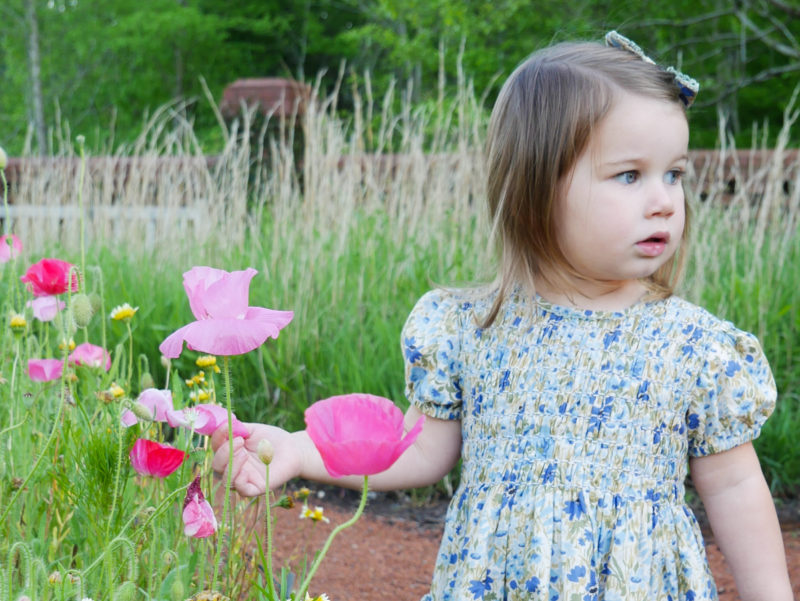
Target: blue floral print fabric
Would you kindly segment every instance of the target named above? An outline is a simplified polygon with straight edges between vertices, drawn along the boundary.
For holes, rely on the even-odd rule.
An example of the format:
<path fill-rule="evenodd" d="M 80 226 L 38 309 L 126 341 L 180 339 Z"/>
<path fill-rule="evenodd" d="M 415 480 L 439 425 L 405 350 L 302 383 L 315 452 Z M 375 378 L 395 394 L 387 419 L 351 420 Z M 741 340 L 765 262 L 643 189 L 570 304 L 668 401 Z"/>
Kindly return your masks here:
<path fill-rule="evenodd" d="M 477 299 L 437 289 L 419 299 L 402 332 L 408 399 L 430 417 L 462 421 L 462 476 L 449 508 L 430 593 L 422 601 L 637 601 L 697 601 L 718 599 L 696 520 L 683 498 L 689 457 L 718 453 L 754 439 L 774 406 L 776 394 L 771 372 L 756 338 L 679 297 L 640 303 L 622 312 L 587 311 L 555 306 L 515 291 L 505 302 L 493 326 L 482 331 L 475 320 L 487 314 L 492 298 Z"/>

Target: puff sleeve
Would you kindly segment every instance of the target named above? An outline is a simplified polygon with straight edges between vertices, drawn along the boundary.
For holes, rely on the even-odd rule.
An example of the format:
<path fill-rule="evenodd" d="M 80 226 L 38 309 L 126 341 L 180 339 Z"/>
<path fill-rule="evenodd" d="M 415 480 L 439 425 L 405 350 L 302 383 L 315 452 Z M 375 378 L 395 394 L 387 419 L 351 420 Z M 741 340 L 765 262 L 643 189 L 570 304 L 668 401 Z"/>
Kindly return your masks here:
<path fill-rule="evenodd" d="M 758 436 L 764 423 L 774 409 L 777 394 L 774 379 L 766 358 L 756 337 L 737 329 L 729 322 L 719 322 L 718 326 L 710 331 L 704 359 L 687 415 L 687 420 L 690 456 L 698 457 L 724 451 L 753 440 Z"/>
<path fill-rule="evenodd" d="M 406 386 L 405 391 L 407 399 L 423 413 L 435 419 L 457 420 L 461 418 L 462 391 L 460 385 L 460 370 L 459 347 L 460 329 L 459 306 L 455 299 L 442 290 L 432 290 L 424 295 L 415 305 L 402 330 L 401 343 L 405 367 Z"/>

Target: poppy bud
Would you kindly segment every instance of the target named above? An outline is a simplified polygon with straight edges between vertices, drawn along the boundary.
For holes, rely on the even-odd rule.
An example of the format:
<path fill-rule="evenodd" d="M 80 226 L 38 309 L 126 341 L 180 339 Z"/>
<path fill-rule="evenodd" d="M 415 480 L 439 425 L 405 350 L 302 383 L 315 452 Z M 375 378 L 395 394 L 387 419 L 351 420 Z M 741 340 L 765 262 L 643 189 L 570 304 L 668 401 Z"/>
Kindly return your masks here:
<path fill-rule="evenodd" d="M 0 148 L 0 169 L 4 169 L 7 167 L 8 161 L 8 157 L 5 151 L 1 146 Z"/>
<path fill-rule="evenodd" d="M 274 457 L 274 447 L 268 439 L 263 439 L 259 441 L 257 448 L 257 454 L 259 458 L 265 465 L 269 465 L 272 461 Z"/>
<path fill-rule="evenodd" d="M 76 325 L 80 328 L 84 328 L 88 326 L 93 314 L 93 310 L 91 302 L 89 298 L 86 294 L 80 293 L 72 296 L 71 306 L 73 318 Z"/>

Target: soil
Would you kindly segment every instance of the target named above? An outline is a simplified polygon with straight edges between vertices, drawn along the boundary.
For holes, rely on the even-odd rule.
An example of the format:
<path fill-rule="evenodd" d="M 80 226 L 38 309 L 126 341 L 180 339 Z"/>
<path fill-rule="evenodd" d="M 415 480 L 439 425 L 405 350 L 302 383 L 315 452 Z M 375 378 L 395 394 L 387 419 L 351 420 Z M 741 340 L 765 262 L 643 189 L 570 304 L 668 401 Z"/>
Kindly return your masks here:
<path fill-rule="evenodd" d="M 313 579 L 310 593 L 314 595 L 326 594 L 331 601 L 358 599 L 367 601 L 388 598 L 404 601 L 418 601 L 428 590 L 442 532 L 447 500 L 439 499 L 426 502 L 413 501 L 403 493 L 370 493 L 365 514 L 352 526 L 342 531 L 336 538 Z M 289 509 L 273 509 L 275 519 L 273 566 L 290 566 L 296 572 L 305 557 L 311 558 L 321 548 L 332 529 L 350 518 L 357 507 L 360 493 L 332 487 L 316 488 L 308 500 L 309 507 L 321 506 L 328 523 L 299 518 L 303 507 L 299 504 Z M 795 597 L 800 598 L 800 502 L 778 504 L 789 571 Z M 738 601 L 739 597 L 728 567 L 706 526 L 705 516 L 700 507 L 695 509 L 705 536 L 709 561 L 718 586 L 720 601 Z"/>

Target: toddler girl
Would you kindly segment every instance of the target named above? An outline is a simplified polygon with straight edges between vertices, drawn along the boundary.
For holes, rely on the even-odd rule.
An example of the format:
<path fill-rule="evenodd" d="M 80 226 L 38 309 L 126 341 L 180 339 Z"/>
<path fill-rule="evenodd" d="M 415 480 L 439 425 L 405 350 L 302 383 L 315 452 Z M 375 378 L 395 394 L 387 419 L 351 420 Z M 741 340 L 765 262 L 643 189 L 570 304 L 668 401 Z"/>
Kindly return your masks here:
<path fill-rule="evenodd" d="M 435 483 L 462 460 L 460 483 L 450 505 L 428 601 L 503 600 L 695 601 L 717 599 L 697 522 L 685 501 L 684 481 L 689 471 L 707 512 L 715 537 L 734 573 L 742 600 L 788 601 L 792 597 L 775 509 L 751 443 L 773 408 L 776 394 L 771 371 L 755 337 L 671 294 L 684 254 L 688 214 L 681 179 L 687 164 L 688 129 L 686 110 L 697 90 L 695 81 L 654 64 L 626 39 L 611 34 L 611 47 L 593 43 L 563 43 L 531 55 L 507 80 L 494 107 L 488 135 L 488 202 L 501 252 L 501 269 L 496 283 L 484 290 L 427 292 L 414 307 L 401 334 L 410 407 L 405 418 L 409 428 L 422 413 L 429 417 L 417 441 L 388 471 L 369 478 L 373 489 L 411 488 Z M 358 487 L 362 478 L 331 480 L 307 434 L 251 423 L 252 437 L 234 440 L 233 478 L 238 491 L 247 495 L 264 493 L 264 468 L 254 455 L 258 440 L 267 436 L 276 448 L 268 485 L 275 488 L 294 476 Z M 216 469 L 224 469 L 229 458 L 225 431 L 213 437 Z"/>

